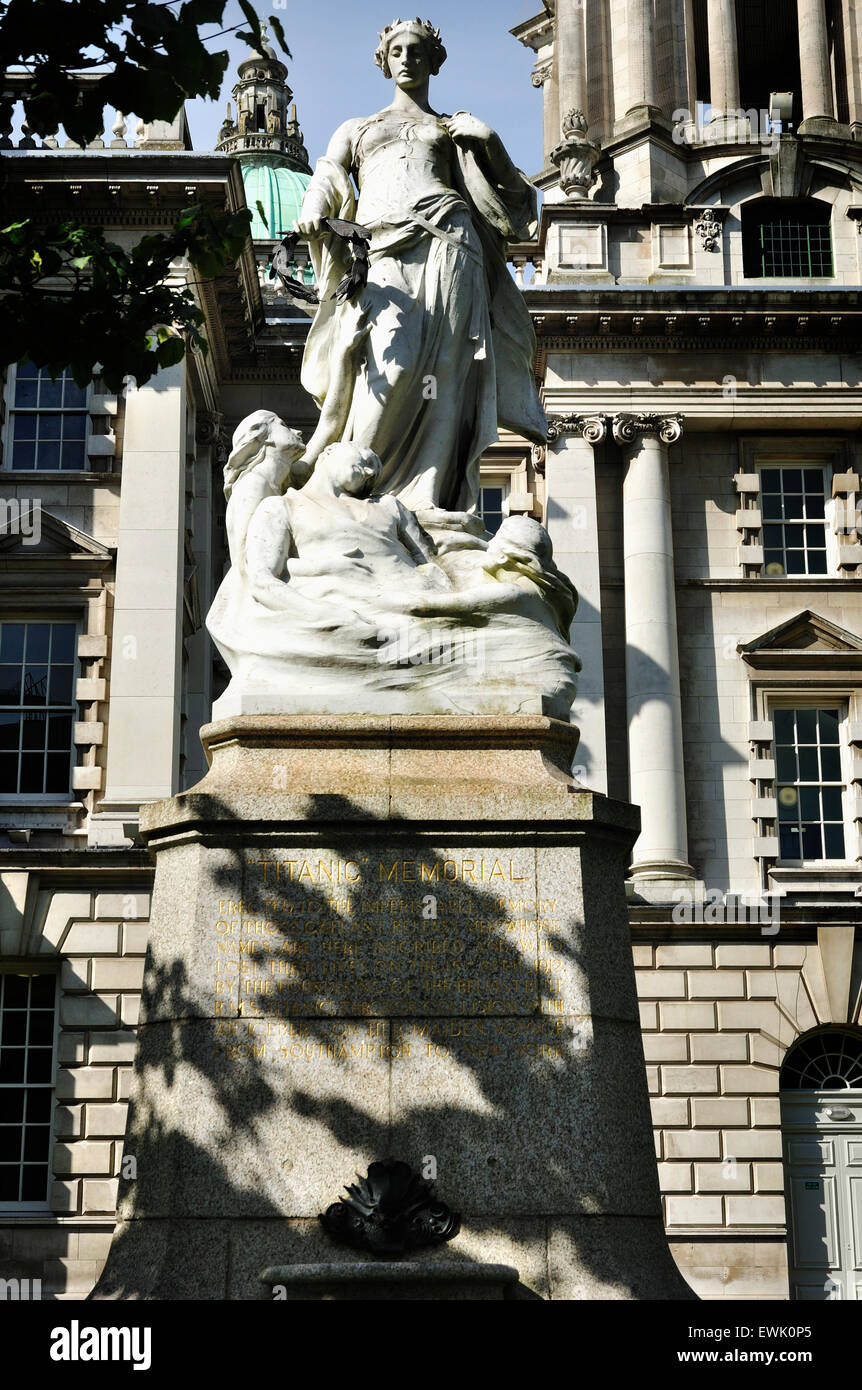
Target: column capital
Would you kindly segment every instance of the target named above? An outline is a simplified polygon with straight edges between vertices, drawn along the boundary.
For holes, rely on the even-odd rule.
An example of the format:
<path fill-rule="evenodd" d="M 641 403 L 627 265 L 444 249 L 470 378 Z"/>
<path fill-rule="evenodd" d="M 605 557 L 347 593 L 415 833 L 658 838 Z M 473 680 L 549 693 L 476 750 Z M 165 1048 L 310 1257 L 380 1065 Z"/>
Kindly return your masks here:
<path fill-rule="evenodd" d="M 607 435 L 607 423 L 605 418 L 599 415 L 591 416 L 573 414 L 571 415 L 555 415 L 548 417 L 548 441 L 551 445 L 564 435 L 569 434 L 581 437 L 594 446 L 603 443 Z"/>
<path fill-rule="evenodd" d="M 546 60 L 537 64 L 532 71 L 531 76 L 531 83 L 533 87 L 538 89 L 543 87 L 548 80 L 552 78 L 553 74 L 553 66 L 551 60 Z"/>
<path fill-rule="evenodd" d="M 619 413 L 613 418 L 612 427 L 614 440 L 620 445 L 630 445 L 637 442 L 639 436 L 655 436 L 668 446 L 676 442 L 682 437 L 684 416 L 680 415 L 637 414 Z"/>

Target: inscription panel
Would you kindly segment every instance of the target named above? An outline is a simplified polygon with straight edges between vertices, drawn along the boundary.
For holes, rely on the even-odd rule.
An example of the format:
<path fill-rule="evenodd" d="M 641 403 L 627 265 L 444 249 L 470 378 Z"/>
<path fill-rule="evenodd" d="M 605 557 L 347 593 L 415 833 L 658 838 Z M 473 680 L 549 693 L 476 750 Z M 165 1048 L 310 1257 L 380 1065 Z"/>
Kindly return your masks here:
<path fill-rule="evenodd" d="M 333 851 L 304 856 L 295 852 L 246 850 L 241 896 L 214 896 L 208 932 L 213 942 L 213 1018 L 269 1024 L 304 1018 L 392 1018 L 418 1015 L 467 1017 L 560 1014 L 561 933 L 555 898 L 536 898 L 534 856 L 529 850 L 501 857 L 442 852 L 409 858 L 370 855 L 349 859 Z M 243 1046 L 270 1045 L 271 1033 L 258 1030 L 244 1036 Z"/>

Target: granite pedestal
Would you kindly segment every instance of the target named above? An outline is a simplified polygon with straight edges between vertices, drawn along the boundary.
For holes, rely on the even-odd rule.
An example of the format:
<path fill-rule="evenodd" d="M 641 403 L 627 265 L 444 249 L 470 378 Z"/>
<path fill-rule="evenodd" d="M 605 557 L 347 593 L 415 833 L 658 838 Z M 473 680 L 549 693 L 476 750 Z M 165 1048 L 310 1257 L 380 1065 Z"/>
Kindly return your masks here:
<path fill-rule="evenodd" d="M 663 1231 L 624 891 L 625 867 L 639 826 L 636 809 L 574 786 L 569 775 L 578 735 L 570 725 L 537 715 L 506 718 L 257 716 L 232 718 L 203 728 L 211 771 L 194 790 L 145 808 L 141 828 L 157 863 L 150 951 L 126 1153 L 136 1158 L 137 1178 L 121 1188 L 120 1223 L 96 1297 L 252 1299 L 271 1296 L 263 1275 L 295 1267 L 291 1297 L 357 1297 L 355 1270 L 374 1258 L 332 1243 L 316 1218 L 371 1161 L 392 1156 L 435 1178 L 440 1195 L 462 1217 L 460 1235 L 443 1247 L 411 1253 L 401 1284 L 411 1298 L 675 1299 L 693 1297 L 669 1254 Z M 501 1265 L 518 1270 L 517 1287 L 498 1278 Z"/>

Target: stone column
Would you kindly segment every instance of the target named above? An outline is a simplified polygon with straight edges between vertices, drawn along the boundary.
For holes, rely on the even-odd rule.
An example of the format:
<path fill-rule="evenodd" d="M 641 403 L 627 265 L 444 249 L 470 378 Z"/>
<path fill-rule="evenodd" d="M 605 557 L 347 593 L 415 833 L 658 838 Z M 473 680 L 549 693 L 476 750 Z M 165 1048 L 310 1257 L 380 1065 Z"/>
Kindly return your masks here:
<path fill-rule="evenodd" d="M 825 6 L 825 0 L 798 0 L 798 15 L 800 39 L 803 121 L 814 119 L 834 120 L 835 114 Z"/>
<path fill-rule="evenodd" d="M 543 137 L 544 165 L 548 164 L 551 150 L 555 148 L 559 140 L 560 128 L 560 110 L 558 96 L 558 87 L 555 68 L 555 62 L 553 59 L 534 68 L 531 81 L 534 87 L 543 89 Z"/>
<path fill-rule="evenodd" d="M 679 417 L 617 415 L 613 423 L 613 435 L 628 460 L 623 494 L 627 704 L 631 800 L 641 808 L 642 831 L 635 847 L 632 870 L 634 880 L 690 880 L 694 873 L 687 861 L 687 834 L 680 682 L 671 515 L 668 446 L 681 438 L 682 426 Z"/>
<path fill-rule="evenodd" d="M 587 104 L 588 100 L 587 89 L 586 50 L 584 20 L 584 0 L 557 0 L 557 12 L 555 44 L 560 114 L 575 108 L 588 117 Z"/>
<path fill-rule="evenodd" d="M 711 101 L 713 119 L 726 118 L 729 112 L 740 110 L 740 91 L 735 0 L 708 0 L 708 36 Z"/>
<path fill-rule="evenodd" d="M 177 789 L 180 730 L 182 669 L 186 442 L 186 393 L 184 364 L 160 371 L 156 379 L 128 395 L 123 449 L 116 582 L 112 637 L 106 781 L 104 797 L 91 824 L 91 843 L 113 843 L 124 839 L 122 822 L 134 820 L 140 803 L 173 794 Z"/>
<path fill-rule="evenodd" d="M 658 110 L 658 90 L 655 45 L 654 14 L 652 0 L 627 0 L 627 22 L 626 41 L 628 52 L 629 67 L 627 116 L 638 115 L 650 115 Z"/>
<path fill-rule="evenodd" d="M 583 663 L 572 717 L 581 732 L 576 758 L 578 781 L 591 789 L 607 794 L 607 749 L 605 711 L 604 672 L 595 449 L 605 441 L 608 426 L 602 417 L 573 416 L 549 418 L 549 446 L 546 459 L 547 528 L 553 542 L 555 562 L 576 587 L 580 598 L 569 640 Z"/>

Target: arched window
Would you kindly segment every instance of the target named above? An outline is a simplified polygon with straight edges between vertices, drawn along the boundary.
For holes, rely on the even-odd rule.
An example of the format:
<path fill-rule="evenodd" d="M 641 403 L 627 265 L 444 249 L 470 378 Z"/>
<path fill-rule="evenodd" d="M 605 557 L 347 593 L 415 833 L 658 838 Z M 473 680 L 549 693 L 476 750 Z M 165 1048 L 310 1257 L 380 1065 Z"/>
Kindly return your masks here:
<path fill-rule="evenodd" d="M 788 1051 L 781 1069 L 780 1085 L 781 1091 L 796 1090 L 838 1091 L 843 1090 L 862 1090 L 862 1030 L 828 1029 L 803 1037 Z"/>
<path fill-rule="evenodd" d="M 831 205 L 816 199 L 801 200 L 764 198 L 745 205 L 742 210 L 744 273 L 746 278 L 795 278 L 832 277 L 834 272 L 831 233 Z"/>

